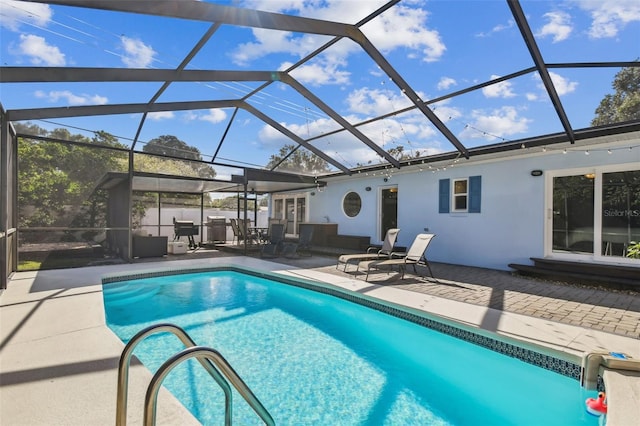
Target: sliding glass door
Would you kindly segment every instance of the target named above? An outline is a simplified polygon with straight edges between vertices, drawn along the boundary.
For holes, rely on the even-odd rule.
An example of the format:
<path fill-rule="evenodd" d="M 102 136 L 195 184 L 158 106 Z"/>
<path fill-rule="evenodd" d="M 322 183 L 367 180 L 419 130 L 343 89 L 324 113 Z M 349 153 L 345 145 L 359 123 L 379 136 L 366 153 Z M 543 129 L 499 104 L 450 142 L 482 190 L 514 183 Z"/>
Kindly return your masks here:
<path fill-rule="evenodd" d="M 602 197 L 601 222 L 602 256 L 626 256 L 627 248 L 631 241 L 640 242 L 640 170 L 602 173 Z"/>
<path fill-rule="evenodd" d="M 571 176 L 561 176 L 553 178 L 553 252 L 582 253 L 593 253 L 594 231 L 594 177 L 590 175 L 575 175 Z"/>
<path fill-rule="evenodd" d="M 627 250 L 631 242 L 640 242 L 640 170 L 591 170 L 563 175 L 559 174 L 551 177 L 551 207 L 547 227 L 551 235 L 550 253 L 554 256 L 563 256 L 614 261 L 620 260 L 633 261 L 627 257 Z"/>

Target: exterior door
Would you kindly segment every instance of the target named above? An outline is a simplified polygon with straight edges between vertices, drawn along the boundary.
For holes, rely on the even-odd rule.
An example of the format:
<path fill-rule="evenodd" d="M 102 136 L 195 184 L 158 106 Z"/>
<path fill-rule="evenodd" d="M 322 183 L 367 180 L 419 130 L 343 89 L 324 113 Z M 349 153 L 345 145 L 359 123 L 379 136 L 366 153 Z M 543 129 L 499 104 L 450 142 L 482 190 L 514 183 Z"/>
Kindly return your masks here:
<path fill-rule="evenodd" d="M 285 225 L 285 233 L 291 235 L 298 235 L 298 225 L 303 222 L 307 221 L 307 201 L 306 194 L 299 194 L 273 197 L 273 204 L 272 217 L 283 220 Z"/>
<path fill-rule="evenodd" d="M 631 243 L 640 241 L 640 170 L 626 169 L 618 167 L 579 171 L 581 173 L 559 174 L 551 177 L 551 197 L 547 228 L 551 235 L 551 244 L 547 246 L 547 254 L 552 256 L 605 261 L 638 262 L 638 259 L 630 259 L 627 255 L 628 248 Z"/>
<path fill-rule="evenodd" d="M 398 189 L 397 187 L 393 187 L 389 188 L 382 188 L 381 193 L 380 216 L 380 240 L 384 240 L 387 230 L 393 228 L 397 228 L 397 211 Z"/>

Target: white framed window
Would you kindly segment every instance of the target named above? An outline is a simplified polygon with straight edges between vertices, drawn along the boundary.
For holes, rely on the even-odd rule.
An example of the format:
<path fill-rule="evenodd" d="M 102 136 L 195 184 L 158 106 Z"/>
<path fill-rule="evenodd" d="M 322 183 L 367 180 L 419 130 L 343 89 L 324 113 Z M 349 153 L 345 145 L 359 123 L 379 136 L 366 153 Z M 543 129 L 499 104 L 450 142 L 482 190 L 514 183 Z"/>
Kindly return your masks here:
<path fill-rule="evenodd" d="M 439 205 L 438 210 L 439 213 L 481 213 L 482 176 L 471 176 L 467 178 L 443 179 L 439 180 L 439 186 L 438 201 Z"/>
<path fill-rule="evenodd" d="M 453 179 L 452 192 L 452 212 L 468 212 L 468 207 L 469 183 L 467 178 L 462 179 Z"/>

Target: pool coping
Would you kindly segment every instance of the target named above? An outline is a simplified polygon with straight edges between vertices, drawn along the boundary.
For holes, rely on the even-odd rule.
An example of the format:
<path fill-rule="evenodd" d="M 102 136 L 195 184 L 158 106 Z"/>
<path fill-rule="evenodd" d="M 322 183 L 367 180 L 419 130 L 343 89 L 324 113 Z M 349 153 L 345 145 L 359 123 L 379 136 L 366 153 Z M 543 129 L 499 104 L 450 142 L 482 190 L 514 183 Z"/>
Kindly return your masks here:
<path fill-rule="evenodd" d="M 3 422 L 16 425 L 46 425 L 57 422 L 71 425 L 112 424 L 115 414 L 115 392 L 117 360 L 124 346 L 105 324 L 101 277 L 148 271 L 186 269 L 216 266 L 242 266 L 295 278 L 300 278 L 400 305 L 436 316 L 442 321 L 452 321 L 481 333 L 497 334 L 502 338 L 529 341 L 537 347 L 547 342 L 550 353 L 578 360 L 584 352 L 621 351 L 640 359 L 640 346 L 637 339 L 614 334 L 498 310 L 387 286 L 380 286 L 345 275 L 330 274 L 313 268 L 305 269 L 260 259 L 240 256 L 220 258 L 167 260 L 152 263 L 137 263 L 57 270 L 15 273 L 0 298 L 0 330 L 3 341 L 0 378 L 19 378 L 12 383 L 0 380 L 0 404 Z M 620 388 L 621 399 L 609 400 L 610 415 L 607 423 L 612 426 L 613 414 L 618 413 L 616 425 L 633 424 L 640 415 L 640 378 L 619 377 L 614 385 Z M 189 414 L 180 403 L 169 398 L 168 402 L 160 404 L 159 409 L 168 411 L 169 417 L 159 417 L 158 424 L 174 424 L 179 417 L 181 424 L 189 424 Z M 132 377 L 139 377 L 147 383 L 152 374 L 140 365 L 132 368 Z M 138 424 L 134 409 L 141 409 L 132 387 L 129 420 Z M 607 382 L 607 371 L 604 380 L 613 398 L 613 389 Z"/>

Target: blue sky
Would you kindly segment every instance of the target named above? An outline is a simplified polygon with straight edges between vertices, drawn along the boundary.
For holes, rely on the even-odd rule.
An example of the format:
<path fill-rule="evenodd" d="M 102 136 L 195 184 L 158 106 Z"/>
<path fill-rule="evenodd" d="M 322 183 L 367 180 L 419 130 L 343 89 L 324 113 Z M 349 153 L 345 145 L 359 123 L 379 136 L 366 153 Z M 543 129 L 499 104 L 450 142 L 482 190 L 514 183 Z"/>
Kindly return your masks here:
<path fill-rule="evenodd" d="M 534 66 L 506 1 L 416 1 L 400 2 L 360 29 L 424 101 Z M 212 23 L 6 0 L 0 0 L 2 66 L 176 68 L 207 30 Z M 623 0 L 522 1 L 521 5 L 546 63 L 632 61 L 640 59 L 640 2 Z M 536 73 L 532 73 L 430 105 L 435 113 L 468 148 L 563 131 L 557 115 Z M 350 122 L 356 123 L 409 106 L 409 101 L 356 42 L 344 39 L 290 74 Z M 187 69 L 284 71 L 332 37 L 223 25 L 189 64 Z M 5 109 L 149 102 L 162 83 L 105 83 L 35 84 L 25 85 L 1 84 L 0 99 Z M 198 148 L 206 159 L 214 153 L 234 111 L 230 109 L 151 113 L 140 131 L 140 144 L 162 135 L 173 135 Z M 587 128 L 602 97 L 613 90 L 610 86 L 618 68 L 575 68 L 549 70 L 573 128 Z M 338 127 L 334 121 L 285 83 L 274 83 L 248 101 L 303 139 L 321 135 Z M 407 151 L 429 154 L 452 151 L 453 147 L 416 109 L 359 128 L 371 140 L 386 149 L 401 146 Z M 247 112 L 239 111 L 218 154 L 221 161 L 264 166 L 272 154 L 289 141 L 282 134 Z M 354 24 L 384 5 L 385 1 L 353 0 L 349 1 L 239 1 L 215 3 Z M 158 102 L 239 98 L 263 82 L 209 82 L 205 83 L 173 83 Z M 104 116 L 33 122 L 44 128 L 68 127 L 73 134 L 103 129 L 120 137 L 125 144 L 136 135 L 141 115 Z M 345 132 L 315 139 L 312 144 L 347 167 L 381 161 L 377 155 L 355 137 Z"/>

